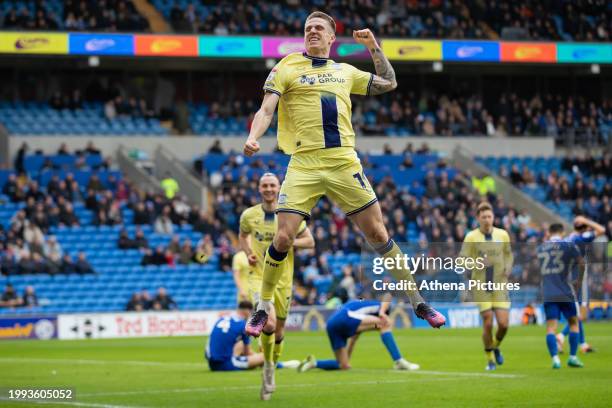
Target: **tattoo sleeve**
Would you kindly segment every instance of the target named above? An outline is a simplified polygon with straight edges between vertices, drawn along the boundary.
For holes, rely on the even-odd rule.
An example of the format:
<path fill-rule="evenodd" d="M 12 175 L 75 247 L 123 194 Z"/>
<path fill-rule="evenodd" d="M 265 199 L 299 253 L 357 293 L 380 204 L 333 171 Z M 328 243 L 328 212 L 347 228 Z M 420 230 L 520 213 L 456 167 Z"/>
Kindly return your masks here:
<path fill-rule="evenodd" d="M 370 49 L 370 53 L 372 57 L 375 66 L 376 74 L 373 79 L 370 89 L 370 95 L 379 95 L 391 91 L 397 87 L 395 72 L 387 57 L 383 53 L 379 46 Z"/>

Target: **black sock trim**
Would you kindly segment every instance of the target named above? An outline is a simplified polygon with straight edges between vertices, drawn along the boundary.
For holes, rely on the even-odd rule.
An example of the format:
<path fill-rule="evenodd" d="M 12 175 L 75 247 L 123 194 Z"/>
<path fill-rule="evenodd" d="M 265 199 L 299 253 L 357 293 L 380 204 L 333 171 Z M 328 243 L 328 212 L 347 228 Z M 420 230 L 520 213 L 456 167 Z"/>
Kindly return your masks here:
<path fill-rule="evenodd" d="M 383 255 L 390 251 L 393 248 L 394 242 L 392 239 L 389 239 L 385 244 L 378 246 L 374 247 L 374 248 L 379 255 Z"/>
<path fill-rule="evenodd" d="M 274 244 L 273 244 L 269 246 L 268 252 L 269 256 L 276 261 L 279 262 L 283 261 L 287 256 L 289 252 L 282 252 L 277 250 L 274 246 Z"/>
<path fill-rule="evenodd" d="M 284 337 L 279 338 L 281 339 L 276 339 L 275 342 L 275 344 L 279 344 L 283 342 L 284 338 Z"/>

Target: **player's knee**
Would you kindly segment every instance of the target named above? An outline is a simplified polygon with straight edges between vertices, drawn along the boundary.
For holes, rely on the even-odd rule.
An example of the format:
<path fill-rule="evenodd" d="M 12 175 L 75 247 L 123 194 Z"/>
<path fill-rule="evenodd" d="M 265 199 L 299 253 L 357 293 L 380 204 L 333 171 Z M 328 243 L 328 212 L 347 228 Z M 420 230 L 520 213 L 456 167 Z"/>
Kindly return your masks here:
<path fill-rule="evenodd" d="M 508 330 L 509 325 L 507 321 L 502 321 L 504 322 L 498 322 L 498 331 L 504 331 L 504 332 Z"/>
<path fill-rule="evenodd" d="M 375 245 L 386 244 L 389 240 L 389 236 L 386 229 L 383 224 L 378 225 L 370 231 L 367 238 L 369 242 Z"/>
<path fill-rule="evenodd" d="M 483 329 L 486 331 L 492 331 L 493 327 L 493 323 L 494 322 L 486 320 L 488 321 L 483 322 Z"/>
<path fill-rule="evenodd" d="M 381 321 L 377 324 L 378 328 L 381 333 L 390 332 L 392 327 L 391 323 L 389 320 L 385 320 L 381 319 Z"/>
<path fill-rule="evenodd" d="M 339 365 L 341 370 L 347 370 L 351 369 L 350 363 L 346 362 L 348 363 L 340 363 L 340 365 Z"/>
<path fill-rule="evenodd" d="M 277 251 L 282 252 L 288 252 L 293 245 L 294 237 L 285 230 L 278 230 L 274 238 L 274 246 Z"/>

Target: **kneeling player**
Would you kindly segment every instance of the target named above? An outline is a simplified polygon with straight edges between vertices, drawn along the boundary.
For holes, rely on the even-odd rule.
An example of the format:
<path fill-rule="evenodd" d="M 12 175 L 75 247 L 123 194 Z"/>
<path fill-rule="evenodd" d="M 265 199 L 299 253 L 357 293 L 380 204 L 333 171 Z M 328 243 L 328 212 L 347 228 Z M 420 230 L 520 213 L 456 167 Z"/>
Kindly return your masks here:
<path fill-rule="evenodd" d="M 350 301 L 332 315 L 328 321 L 326 328 L 331 345 L 336 357 L 334 360 L 317 360 L 311 355 L 299 365 L 298 371 L 303 372 L 316 368 L 327 370 L 350 369 L 350 358 L 356 342 L 362 332 L 377 330 L 381 332 L 381 339 L 394 362 L 394 368 L 400 370 L 419 370 L 419 365 L 411 363 L 402 358 L 391 331 L 392 323 L 388 316 L 390 303 L 373 300 L 366 300 L 362 301 Z"/>
<path fill-rule="evenodd" d="M 228 371 L 245 370 L 258 367 L 263 366 L 264 362 L 264 357 L 262 353 L 253 353 L 249 348 L 250 338 L 244 332 L 246 321 L 254 307 L 250 301 L 242 301 L 239 305 L 236 314 L 223 317 L 216 322 L 208 340 L 205 355 L 211 371 Z M 286 362 L 279 362 L 276 368 L 296 368 L 300 361 L 295 360 Z"/>
<path fill-rule="evenodd" d="M 584 261 L 578 248 L 574 243 L 565 241 L 562 237 L 564 227 L 560 224 L 552 224 L 549 229 L 549 239 L 538 248 L 538 258 L 540 262 L 540 268 L 542 275 L 542 285 L 544 306 L 547 323 L 547 330 L 546 343 L 552 359 L 554 369 L 559 369 L 561 364 L 558 354 L 556 334 L 558 322 L 562 314 L 568 321 L 570 328 L 569 336 L 570 350 L 570 356 L 567 364 L 571 367 L 583 367 L 583 363 L 576 356 L 579 340 L 579 329 L 575 291 L 570 282 L 573 265 L 578 265 L 580 276 L 577 282 L 581 282 L 585 266 Z"/>

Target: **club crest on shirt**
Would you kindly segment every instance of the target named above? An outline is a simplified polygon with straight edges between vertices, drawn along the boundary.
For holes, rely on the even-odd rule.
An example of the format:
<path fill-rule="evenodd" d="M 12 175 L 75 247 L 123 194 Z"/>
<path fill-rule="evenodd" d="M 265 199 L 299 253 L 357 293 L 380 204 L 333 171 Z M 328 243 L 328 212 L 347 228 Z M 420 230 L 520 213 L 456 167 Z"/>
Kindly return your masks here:
<path fill-rule="evenodd" d="M 314 84 L 316 80 L 315 77 L 310 77 L 306 75 L 302 75 L 300 81 L 301 84 L 304 84 L 309 83 L 307 84 L 312 85 Z"/>

